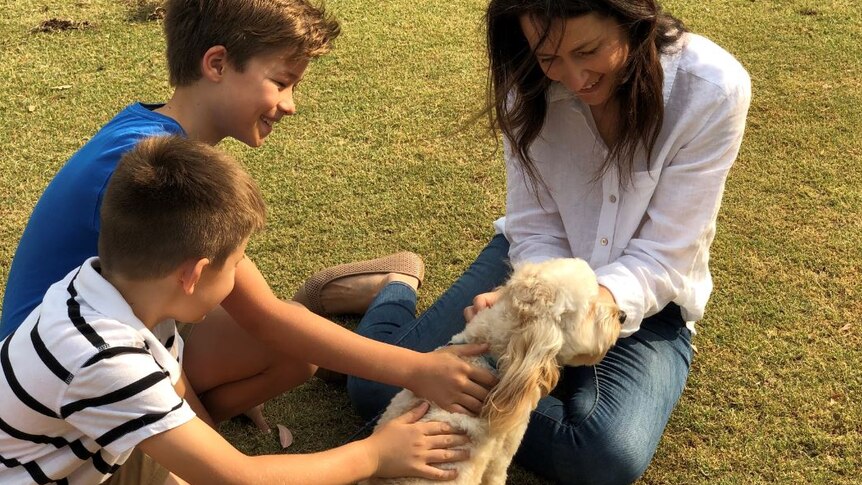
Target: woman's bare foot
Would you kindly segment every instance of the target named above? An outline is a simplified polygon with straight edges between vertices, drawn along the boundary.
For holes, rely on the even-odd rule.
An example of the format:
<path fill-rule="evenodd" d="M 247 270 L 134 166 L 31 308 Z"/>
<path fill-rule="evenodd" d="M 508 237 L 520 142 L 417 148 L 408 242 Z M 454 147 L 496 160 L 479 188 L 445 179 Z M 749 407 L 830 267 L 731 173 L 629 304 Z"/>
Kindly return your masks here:
<path fill-rule="evenodd" d="M 402 282 L 417 290 L 419 285 L 418 278 L 398 273 L 379 273 L 349 276 L 333 280 L 324 286 L 320 293 L 320 301 L 327 314 L 364 314 L 381 289 L 391 282 Z"/>

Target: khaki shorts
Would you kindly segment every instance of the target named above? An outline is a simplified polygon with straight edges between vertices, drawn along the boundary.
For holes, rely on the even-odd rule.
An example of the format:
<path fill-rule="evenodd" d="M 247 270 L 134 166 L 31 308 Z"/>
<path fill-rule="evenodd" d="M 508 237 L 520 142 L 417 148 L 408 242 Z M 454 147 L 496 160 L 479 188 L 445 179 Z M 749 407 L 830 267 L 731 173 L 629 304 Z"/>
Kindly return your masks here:
<path fill-rule="evenodd" d="M 104 484 L 113 485 L 164 485 L 170 472 L 154 460 L 136 448 L 127 460 Z"/>

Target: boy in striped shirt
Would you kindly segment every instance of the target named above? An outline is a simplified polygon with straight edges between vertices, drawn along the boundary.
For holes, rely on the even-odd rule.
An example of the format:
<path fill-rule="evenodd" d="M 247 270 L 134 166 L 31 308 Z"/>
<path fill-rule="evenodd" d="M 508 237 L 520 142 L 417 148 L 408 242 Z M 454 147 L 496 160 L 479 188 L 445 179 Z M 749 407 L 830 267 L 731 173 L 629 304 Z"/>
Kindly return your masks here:
<path fill-rule="evenodd" d="M 463 452 L 446 449 L 464 442 L 465 438 L 440 423 L 417 423 L 425 409 L 418 408 L 369 438 L 329 451 L 310 455 L 246 457 L 231 446 L 194 412 L 203 409 L 181 371 L 183 343 L 174 321 L 199 322 L 230 293 L 250 235 L 264 227 L 265 206 L 255 182 L 232 158 L 208 145 L 178 137 L 155 137 L 142 141 L 122 158 L 108 184 L 102 206 L 98 256 L 90 258 L 49 289 L 40 304 L 0 346 L 0 483 L 98 484 L 117 472 L 116 483 L 143 483 L 140 475 L 132 476 L 123 465 L 134 451 L 149 483 L 182 483 L 280 483 L 288 480 L 318 484 L 354 482 L 371 476 L 416 474 L 430 463 L 463 459 Z M 155 466 L 140 454 L 145 453 L 165 467 Z"/>

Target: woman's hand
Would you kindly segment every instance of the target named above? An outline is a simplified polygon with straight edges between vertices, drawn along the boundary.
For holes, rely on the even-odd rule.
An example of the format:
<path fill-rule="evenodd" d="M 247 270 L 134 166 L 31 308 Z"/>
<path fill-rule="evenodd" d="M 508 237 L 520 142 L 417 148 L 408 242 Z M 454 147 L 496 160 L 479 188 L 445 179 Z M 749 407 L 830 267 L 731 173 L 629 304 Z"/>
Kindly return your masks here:
<path fill-rule="evenodd" d="M 490 389 L 499 381 L 492 373 L 485 369 L 473 366 L 460 357 L 480 355 L 488 351 L 488 344 L 464 344 L 448 346 L 429 353 L 420 354 L 414 371 L 407 387 L 418 396 L 435 403 L 447 411 L 475 416 L 479 414 Z"/>
<path fill-rule="evenodd" d="M 480 294 L 474 297 L 472 306 L 466 307 L 464 311 L 465 322 L 469 324 L 471 321 L 479 311 L 489 308 L 494 305 L 499 298 L 501 290 L 496 290 L 496 291 Z"/>
<path fill-rule="evenodd" d="M 381 426 L 366 441 L 370 449 L 371 458 L 376 465 L 374 476 L 383 477 L 418 477 L 436 480 L 451 480 L 457 477 L 456 470 L 446 470 L 434 467 L 434 464 L 463 461 L 469 458 L 469 451 L 464 449 L 454 449 L 468 443 L 469 439 L 464 433 L 454 429 L 448 423 L 434 422 L 417 422 L 429 410 L 429 403 L 423 403 L 397 418 Z"/>

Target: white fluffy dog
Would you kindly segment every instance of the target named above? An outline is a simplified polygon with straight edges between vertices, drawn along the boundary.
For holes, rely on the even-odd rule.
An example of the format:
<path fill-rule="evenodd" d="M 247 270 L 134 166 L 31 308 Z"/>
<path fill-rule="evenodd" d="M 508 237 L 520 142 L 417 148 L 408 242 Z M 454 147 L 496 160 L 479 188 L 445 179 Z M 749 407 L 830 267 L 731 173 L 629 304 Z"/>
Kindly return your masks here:
<path fill-rule="evenodd" d="M 463 331 L 452 338 L 451 343 L 490 343 L 489 355 L 467 358 L 472 364 L 493 370 L 491 363 L 496 358 L 499 383 L 491 392 L 479 417 L 451 413 L 433 405 L 421 421 L 442 421 L 466 432 L 471 441 L 468 448 L 472 457 L 466 462 L 438 465 L 443 468 L 458 470 L 458 478 L 451 483 L 469 485 L 505 485 L 508 467 L 525 433 L 531 411 L 537 406 L 538 400 L 556 386 L 562 365 L 592 365 L 598 363 L 617 340 L 623 315 L 615 305 L 605 305 L 597 301 L 599 290 L 595 275 L 587 263 L 579 259 L 556 259 L 537 264 L 525 264 L 519 267 L 503 287 L 499 300 L 490 308 L 479 312 Z M 415 407 L 421 400 L 406 388 L 395 396 L 379 421 L 383 424 Z M 396 479 L 373 479 L 363 483 L 409 485 L 438 483 L 430 480 L 411 478 Z"/>

